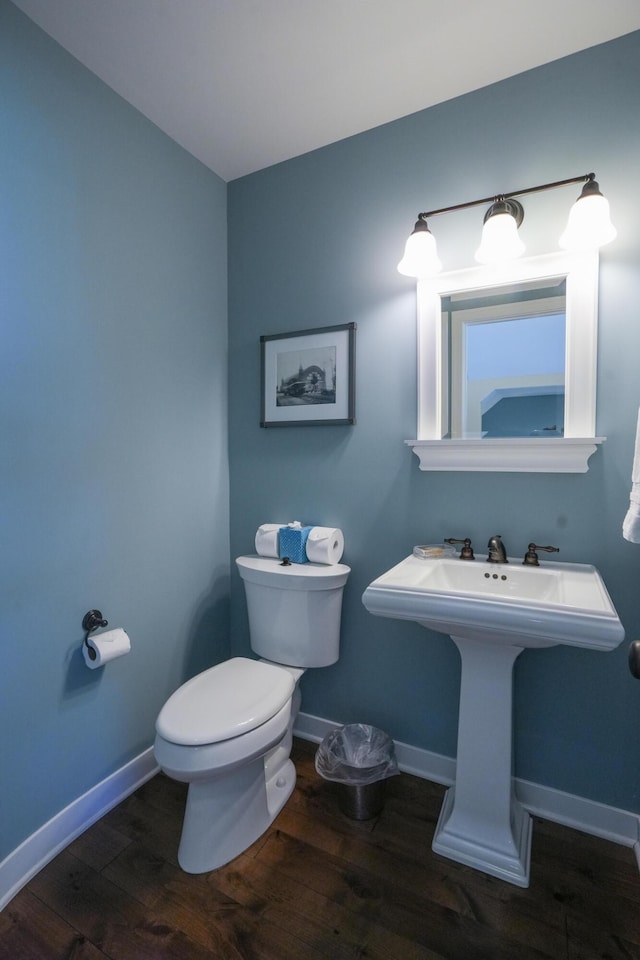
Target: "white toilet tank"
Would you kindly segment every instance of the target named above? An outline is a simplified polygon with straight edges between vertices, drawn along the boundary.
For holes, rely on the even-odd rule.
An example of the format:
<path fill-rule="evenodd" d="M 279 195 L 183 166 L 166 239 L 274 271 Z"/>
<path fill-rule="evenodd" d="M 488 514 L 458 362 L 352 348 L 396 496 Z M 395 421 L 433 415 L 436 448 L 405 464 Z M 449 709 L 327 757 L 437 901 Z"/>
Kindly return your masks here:
<path fill-rule="evenodd" d="M 344 564 L 324 565 L 311 563 L 283 565 L 280 560 L 258 556 L 241 556 L 235 560 L 244 583 L 248 609 L 251 646 L 256 654 L 272 662 L 300 667 L 322 667 L 335 663 L 339 656 L 340 623 L 343 589 L 351 569 Z"/>

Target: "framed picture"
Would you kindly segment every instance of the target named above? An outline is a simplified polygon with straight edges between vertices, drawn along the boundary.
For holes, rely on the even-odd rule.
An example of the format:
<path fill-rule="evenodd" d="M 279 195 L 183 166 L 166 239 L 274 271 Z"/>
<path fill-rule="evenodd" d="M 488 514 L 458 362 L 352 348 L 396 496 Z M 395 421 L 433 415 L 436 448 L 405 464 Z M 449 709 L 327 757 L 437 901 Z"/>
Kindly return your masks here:
<path fill-rule="evenodd" d="M 355 323 L 261 337 L 261 427 L 308 425 L 351 425 L 355 423 Z"/>

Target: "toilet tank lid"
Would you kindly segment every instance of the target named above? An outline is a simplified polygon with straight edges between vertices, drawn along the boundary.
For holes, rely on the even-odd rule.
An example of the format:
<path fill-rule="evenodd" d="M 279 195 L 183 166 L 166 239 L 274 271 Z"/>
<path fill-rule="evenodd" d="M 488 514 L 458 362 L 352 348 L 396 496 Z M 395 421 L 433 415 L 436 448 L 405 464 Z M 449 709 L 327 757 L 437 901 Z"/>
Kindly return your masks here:
<path fill-rule="evenodd" d="M 256 728 L 274 716 L 285 704 L 292 694 L 296 682 L 290 672 L 273 664 L 237 657 L 219 664 L 201 673 L 185 683 L 170 697 L 160 712 L 156 722 L 157 733 L 170 742 L 185 745 L 198 745 L 214 743 L 233 738 Z"/>
<path fill-rule="evenodd" d="M 293 563 L 285 567 L 279 559 L 252 555 L 237 557 L 235 561 L 242 579 L 274 588 L 307 591 L 334 589 L 345 585 L 351 568 L 344 564 Z"/>

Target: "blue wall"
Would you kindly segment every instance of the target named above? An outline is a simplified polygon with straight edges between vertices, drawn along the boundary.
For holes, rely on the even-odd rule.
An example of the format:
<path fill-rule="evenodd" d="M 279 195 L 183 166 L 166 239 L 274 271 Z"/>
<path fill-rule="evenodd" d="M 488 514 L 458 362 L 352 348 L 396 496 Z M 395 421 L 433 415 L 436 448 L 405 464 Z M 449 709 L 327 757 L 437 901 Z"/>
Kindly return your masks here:
<path fill-rule="evenodd" d="M 639 404 L 640 200 L 637 158 L 640 154 L 640 32 L 540 68 L 231 183 L 229 190 L 231 556 L 252 550 L 254 531 L 261 522 L 291 519 L 342 527 L 352 572 L 345 594 L 341 658 L 336 666 L 307 673 L 303 680 L 303 710 L 332 720 L 371 722 L 403 741 L 447 755 L 455 755 L 460 661 L 451 640 L 413 625 L 371 617 L 361 605 L 362 590 L 375 577 L 410 552 L 413 544 L 469 535 L 481 549 L 491 534 L 501 532 L 512 555 L 523 554 L 529 541 L 558 544 L 563 561 L 593 562 L 601 569 L 630 638 L 640 636 L 640 548 L 622 540 L 621 525 L 628 501 L 636 416 Z M 403 441 L 416 436 L 416 352 L 415 287 L 394 270 L 417 212 L 593 171 L 611 202 L 620 236 L 601 256 L 598 433 L 608 438 L 584 475 L 425 473 Z M 609 655 L 560 647 L 523 653 L 516 666 L 516 773 L 523 778 L 630 810 L 640 811 L 640 758 L 633 744 L 640 717 L 640 688 L 627 671 L 626 645 Z M 259 429 L 259 335 L 357 321 L 357 426 Z M 579 187 L 528 197 L 522 234 L 531 256 L 554 247 Z M 472 265 L 482 223 L 477 209 L 434 220 L 441 256 L 449 269 Z M 240 582 L 232 570 L 231 641 L 237 652 L 248 651 L 246 615 Z"/>
<path fill-rule="evenodd" d="M 0 859 L 57 812 L 152 743 L 156 713 L 168 695 L 184 678 L 228 654 L 228 521 L 226 255 L 226 185 L 164 135 L 66 53 L 5 0 L 0 0 L 0 597 L 0 754 L 2 758 Z M 81 659 L 82 617 L 94 605 L 131 635 L 131 655 L 94 672 Z"/>

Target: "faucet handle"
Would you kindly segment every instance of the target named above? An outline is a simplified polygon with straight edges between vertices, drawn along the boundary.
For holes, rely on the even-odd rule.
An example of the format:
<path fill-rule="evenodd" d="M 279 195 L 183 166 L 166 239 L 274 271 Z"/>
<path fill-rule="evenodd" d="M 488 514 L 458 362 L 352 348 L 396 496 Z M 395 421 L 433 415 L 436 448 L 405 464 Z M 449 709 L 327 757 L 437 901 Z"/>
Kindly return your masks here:
<path fill-rule="evenodd" d="M 463 544 L 459 559 L 466 560 L 474 560 L 475 558 L 470 538 L 459 539 L 451 538 L 445 538 L 443 542 L 450 544 Z"/>
<path fill-rule="evenodd" d="M 541 546 L 534 543 L 529 543 L 528 548 L 523 561 L 523 565 L 527 565 L 540 566 L 537 551 L 543 551 L 551 553 L 555 552 L 559 552 L 559 548 L 552 546 Z"/>

